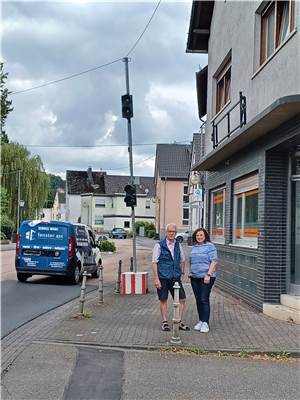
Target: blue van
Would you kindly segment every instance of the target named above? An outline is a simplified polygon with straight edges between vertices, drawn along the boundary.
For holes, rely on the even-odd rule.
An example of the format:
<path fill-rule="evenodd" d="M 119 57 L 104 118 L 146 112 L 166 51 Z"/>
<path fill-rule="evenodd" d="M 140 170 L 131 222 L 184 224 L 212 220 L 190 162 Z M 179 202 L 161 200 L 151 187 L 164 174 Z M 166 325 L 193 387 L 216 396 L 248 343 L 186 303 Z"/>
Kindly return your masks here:
<path fill-rule="evenodd" d="M 86 225 L 59 221 L 52 221 L 37 220 L 22 222 L 17 239 L 15 264 L 17 273 L 17 278 L 20 282 L 24 282 L 33 275 L 55 275 L 67 277 L 70 283 L 77 284 L 83 271 L 90 272 L 93 277 L 98 277 L 99 270 L 98 267 L 101 262 L 101 254 L 99 249 L 96 245 L 93 233 Z"/>

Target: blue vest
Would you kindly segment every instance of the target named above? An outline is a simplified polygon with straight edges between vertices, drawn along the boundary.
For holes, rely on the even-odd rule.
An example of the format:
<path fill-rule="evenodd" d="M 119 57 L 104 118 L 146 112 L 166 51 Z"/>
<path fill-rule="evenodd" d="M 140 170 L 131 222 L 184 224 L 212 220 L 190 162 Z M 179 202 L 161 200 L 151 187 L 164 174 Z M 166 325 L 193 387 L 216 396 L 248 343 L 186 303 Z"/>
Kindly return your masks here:
<path fill-rule="evenodd" d="M 158 274 L 159 278 L 166 279 L 177 279 L 181 277 L 180 260 L 180 249 L 179 244 L 176 240 L 174 248 L 174 259 L 173 259 L 170 251 L 167 245 L 166 239 L 159 242 L 161 251 L 158 262 Z"/>

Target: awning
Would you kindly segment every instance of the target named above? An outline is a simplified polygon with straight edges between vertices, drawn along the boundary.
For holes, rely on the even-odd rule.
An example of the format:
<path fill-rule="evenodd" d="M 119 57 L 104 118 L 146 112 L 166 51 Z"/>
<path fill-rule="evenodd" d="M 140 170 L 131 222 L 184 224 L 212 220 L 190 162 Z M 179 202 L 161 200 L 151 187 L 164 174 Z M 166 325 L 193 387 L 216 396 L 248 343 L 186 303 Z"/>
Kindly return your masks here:
<path fill-rule="evenodd" d="M 300 95 L 293 95 L 289 96 L 283 97 L 277 100 L 231 136 L 211 152 L 197 164 L 193 168 L 194 171 L 204 171 L 215 170 L 217 165 L 222 162 L 223 162 L 248 145 L 261 138 L 281 125 L 300 114 Z"/>

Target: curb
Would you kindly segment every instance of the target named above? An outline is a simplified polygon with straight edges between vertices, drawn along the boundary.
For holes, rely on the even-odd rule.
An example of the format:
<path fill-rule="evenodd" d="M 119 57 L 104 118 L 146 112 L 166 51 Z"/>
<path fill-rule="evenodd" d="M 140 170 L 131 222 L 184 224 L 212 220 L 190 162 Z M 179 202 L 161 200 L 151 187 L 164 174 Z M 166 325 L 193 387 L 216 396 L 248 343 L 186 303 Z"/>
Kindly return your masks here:
<path fill-rule="evenodd" d="M 293 350 L 289 351 L 287 350 L 281 351 L 269 349 L 268 350 L 238 349 L 235 350 L 223 348 L 219 349 L 206 349 L 196 346 L 184 345 L 173 345 L 170 343 L 163 345 L 120 345 L 106 344 L 84 341 L 77 341 L 57 339 L 34 339 L 32 343 L 60 345 L 79 346 L 95 348 L 99 348 L 119 350 L 151 351 L 169 351 L 174 353 L 178 350 L 185 350 L 198 355 L 207 355 L 230 356 L 238 355 L 245 352 L 245 356 L 238 356 L 241 358 L 247 358 L 247 356 L 262 355 L 282 355 L 282 353 L 288 353 L 289 357 L 286 359 L 293 358 L 300 358 L 300 352 Z"/>

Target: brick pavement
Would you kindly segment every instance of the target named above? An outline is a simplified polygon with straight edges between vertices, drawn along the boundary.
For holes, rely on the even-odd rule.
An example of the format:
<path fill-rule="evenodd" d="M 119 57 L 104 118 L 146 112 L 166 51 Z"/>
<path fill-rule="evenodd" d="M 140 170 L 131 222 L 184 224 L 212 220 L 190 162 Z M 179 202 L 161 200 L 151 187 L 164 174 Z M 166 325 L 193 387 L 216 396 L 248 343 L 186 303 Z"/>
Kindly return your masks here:
<path fill-rule="evenodd" d="M 97 294 L 92 295 L 85 306 L 85 310 L 92 312 L 92 317 L 79 319 L 73 317 L 78 311 L 78 306 L 74 304 L 64 316 L 45 336 L 37 338 L 44 340 L 74 342 L 106 346 L 133 348 L 157 348 L 170 345 L 171 332 L 162 332 L 160 328 L 159 305 L 154 287 L 150 284 L 150 292 L 146 295 L 113 295 L 113 287 L 106 287 L 106 294 L 103 305 L 97 305 Z M 230 296 L 214 288 L 212 295 L 212 309 L 210 326 L 211 330 L 208 334 L 200 333 L 195 331 L 185 332 L 180 331 L 183 346 L 194 347 L 209 351 L 233 351 L 276 352 L 287 351 L 299 355 L 300 339 L 300 326 L 292 323 L 272 319 L 241 303 Z M 186 282 L 185 287 L 187 294 L 187 305 L 185 313 L 185 323 L 192 327 L 197 321 L 196 307 L 190 284 Z M 169 322 L 172 318 L 171 300 L 169 301 Z"/>

